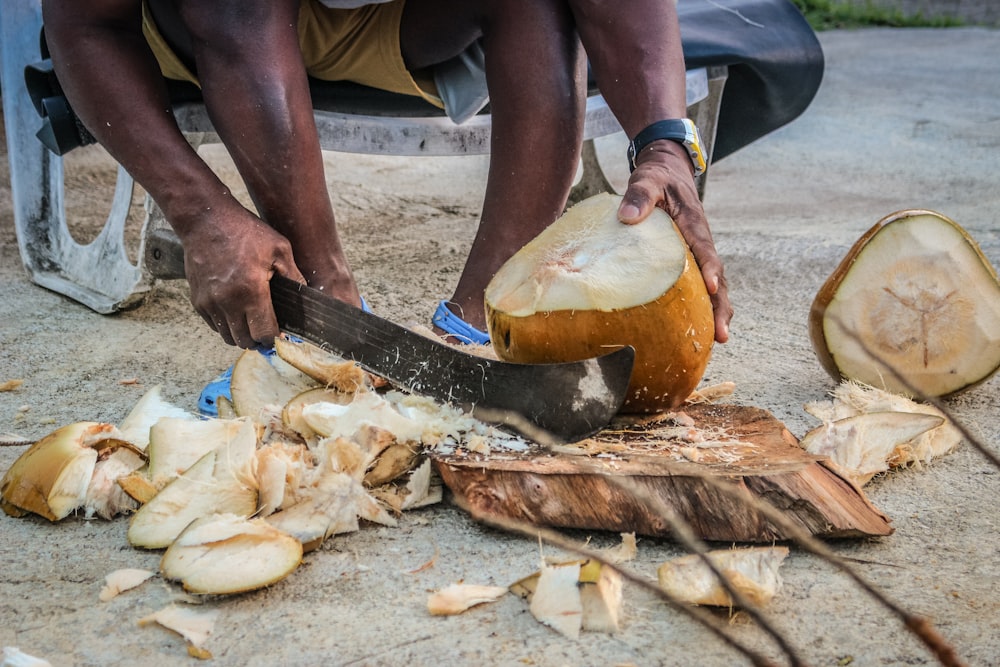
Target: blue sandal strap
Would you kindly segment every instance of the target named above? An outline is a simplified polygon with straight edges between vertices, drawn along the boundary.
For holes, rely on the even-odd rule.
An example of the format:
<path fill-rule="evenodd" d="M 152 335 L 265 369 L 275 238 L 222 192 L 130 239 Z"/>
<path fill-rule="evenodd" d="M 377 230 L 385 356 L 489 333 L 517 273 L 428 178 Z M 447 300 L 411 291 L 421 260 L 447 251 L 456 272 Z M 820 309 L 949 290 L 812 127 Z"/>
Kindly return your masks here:
<path fill-rule="evenodd" d="M 485 345 L 491 342 L 488 334 L 470 325 L 452 312 L 447 306 L 447 300 L 441 300 L 432 318 L 433 324 L 446 333 L 454 337 L 463 344 L 474 344 Z"/>
<path fill-rule="evenodd" d="M 230 384 L 234 367 L 230 366 L 207 384 L 200 394 L 197 405 L 199 413 L 206 417 L 218 417 L 218 397 L 223 397 L 230 401 L 232 400 Z M 259 349 L 261 353 L 270 358 L 275 354 L 275 349 Z M 362 296 L 361 301 L 362 310 L 366 312 L 372 312 L 370 306 Z M 302 340 L 293 336 L 288 337 L 295 342 L 302 342 Z"/>

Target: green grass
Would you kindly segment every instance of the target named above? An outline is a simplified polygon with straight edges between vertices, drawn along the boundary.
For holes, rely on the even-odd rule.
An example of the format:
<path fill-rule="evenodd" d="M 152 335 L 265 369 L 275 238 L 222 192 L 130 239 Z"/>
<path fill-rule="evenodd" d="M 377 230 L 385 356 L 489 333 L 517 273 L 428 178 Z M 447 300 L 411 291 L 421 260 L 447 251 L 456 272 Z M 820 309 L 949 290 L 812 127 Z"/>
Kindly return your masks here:
<path fill-rule="evenodd" d="M 878 7 L 869 2 L 861 4 L 851 4 L 834 0 L 791 0 L 800 9 L 812 27 L 817 31 L 841 28 L 852 28 L 878 26 L 899 27 L 956 27 L 964 24 L 960 19 L 945 17 L 928 18 L 919 14 L 907 16 L 897 9 L 889 9 Z"/>

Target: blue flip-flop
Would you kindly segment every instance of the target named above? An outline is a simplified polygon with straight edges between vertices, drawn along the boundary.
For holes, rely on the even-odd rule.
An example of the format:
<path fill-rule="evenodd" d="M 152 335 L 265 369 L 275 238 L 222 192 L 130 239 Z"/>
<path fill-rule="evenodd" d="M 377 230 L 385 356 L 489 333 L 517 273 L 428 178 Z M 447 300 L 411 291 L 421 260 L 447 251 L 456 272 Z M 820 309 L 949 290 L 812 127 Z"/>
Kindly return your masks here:
<path fill-rule="evenodd" d="M 218 397 L 223 397 L 230 401 L 232 400 L 230 385 L 233 371 L 232 365 L 205 386 L 198 399 L 198 412 L 205 417 L 218 417 Z M 276 353 L 274 348 L 258 350 L 266 357 L 271 359 Z M 369 305 L 362 296 L 361 301 L 362 309 L 366 312 L 371 312 Z M 303 341 L 291 335 L 289 338 L 297 343 Z"/>
<path fill-rule="evenodd" d="M 470 325 L 452 312 L 447 306 L 448 300 L 441 300 L 432 318 L 433 324 L 463 344 L 472 344 L 485 345 L 491 342 L 488 334 Z"/>

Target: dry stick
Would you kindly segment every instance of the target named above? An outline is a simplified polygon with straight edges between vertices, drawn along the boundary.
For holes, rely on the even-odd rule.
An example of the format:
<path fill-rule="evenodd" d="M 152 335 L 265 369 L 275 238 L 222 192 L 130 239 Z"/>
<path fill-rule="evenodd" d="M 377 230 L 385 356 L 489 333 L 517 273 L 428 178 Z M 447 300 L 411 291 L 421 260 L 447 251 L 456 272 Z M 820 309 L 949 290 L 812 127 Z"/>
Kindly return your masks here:
<path fill-rule="evenodd" d="M 474 519 L 490 526 L 532 538 L 539 538 L 550 544 L 598 562 L 616 572 L 626 580 L 651 592 L 666 602 L 675 609 L 680 611 L 699 623 L 750 660 L 758 667 L 773 667 L 774 663 L 727 634 L 719 623 L 707 612 L 699 607 L 689 605 L 681 601 L 656 584 L 621 567 L 599 552 L 577 544 L 556 531 L 527 522 L 494 514 L 490 514 L 465 506 L 464 508 Z"/>
<path fill-rule="evenodd" d="M 848 565 L 846 560 L 836 554 L 814 537 L 789 519 L 772 505 L 750 494 L 749 490 L 724 483 L 709 476 L 698 476 L 715 489 L 737 500 L 745 502 L 765 516 L 768 520 L 777 525 L 798 545 L 836 567 L 846 574 L 877 601 L 886 607 L 901 619 L 906 627 L 912 631 L 933 653 L 945 667 L 965 667 L 951 645 L 938 633 L 927 619 L 911 614 L 893 602 Z M 637 485 L 629 484 L 629 491 L 643 502 L 655 502 L 659 500 Z M 615 480 L 623 484 L 625 480 Z"/>
<path fill-rule="evenodd" d="M 687 549 L 696 554 L 703 564 L 711 571 L 725 591 L 729 594 L 735 606 L 740 607 L 750 615 L 768 635 L 772 637 L 789 659 L 794 667 L 800 667 L 803 663 L 793 648 L 780 632 L 772 626 L 756 606 L 740 592 L 707 555 L 709 550 L 706 544 L 696 536 L 689 523 L 679 516 L 659 498 L 655 498 L 630 481 L 608 475 L 605 469 L 595 465 L 588 459 L 584 458 L 585 465 L 597 474 L 602 476 L 620 488 L 652 506 L 654 512 L 668 523 L 675 538 Z M 508 425 L 513 426 L 545 448 L 554 451 L 566 451 L 565 447 L 558 446 L 551 436 L 535 426 L 527 424 L 523 417 L 515 413 L 503 413 Z M 480 417 L 498 416 L 481 413 Z"/>

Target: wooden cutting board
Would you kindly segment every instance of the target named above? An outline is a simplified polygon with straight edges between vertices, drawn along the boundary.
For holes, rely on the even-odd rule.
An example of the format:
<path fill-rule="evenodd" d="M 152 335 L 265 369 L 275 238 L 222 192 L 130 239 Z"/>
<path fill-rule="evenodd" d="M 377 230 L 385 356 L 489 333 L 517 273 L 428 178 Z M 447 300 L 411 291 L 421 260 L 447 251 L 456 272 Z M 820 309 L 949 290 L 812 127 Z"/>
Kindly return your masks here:
<path fill-rule="evenodd" d="M 668 415 L 618 419 L 595 437 L 551 452 L 535 446 L 525 452 L 496 451 L 486 455 L 463 451 L 433 455 L 437 470 L 458 504 L 476 513 L 507 517 L 551 527 L 606 530 L 669 537 L 671 528 L 663 518 L 612 478 L 624 478 L 673 509 L 703 540 L 731 542 L 769 542 L 791 538 L 749 505 L 711 487 L 705 476 L 735 484 L 780 509 L 786 517 L 813 536 L 833 538 L 891 535 L 889 519 L 871 504 L 862 491 L 824 465 L 821 458 L 805 452 L 785 426 L 768 411 L 744 405 L 686 405 L 683 412 L 689 419 L 673 419 Z"/>

